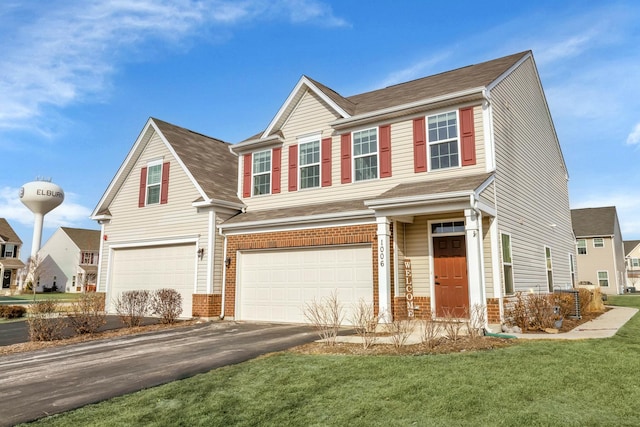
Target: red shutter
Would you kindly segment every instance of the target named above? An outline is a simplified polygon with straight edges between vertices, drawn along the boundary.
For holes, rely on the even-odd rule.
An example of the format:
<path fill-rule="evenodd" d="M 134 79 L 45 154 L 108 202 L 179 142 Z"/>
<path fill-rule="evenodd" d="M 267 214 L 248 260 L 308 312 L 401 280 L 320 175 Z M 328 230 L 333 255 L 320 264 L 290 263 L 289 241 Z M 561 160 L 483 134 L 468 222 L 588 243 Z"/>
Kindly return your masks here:
<path fill-rule="evenodd" d="M 322 153 L 321 168 L 322 187 L 332 186 L 332 169 L 331 165 L 332 159 L 332 138 L 326 138 L 322 139 L 321 148 Z"/>
<path fill-rule="evenodd" d="M 243 197 L 251 197 L 251 189 L 252 167 L 252 154 L 245 154 L 243 160 Z"/>
<path fill-rule="evenodd" d="M 169 176 L 170 165 L 169 161 L 162 164 L 161 188 L 160 203 L 165 205 L 168 201 Z"/>
<path fill-rule="evenodd" d="M 282 149 L 280 148 L 274 148 L 272 151 L 272 194 L 276 194 L 281 192 L 281 161 L 282 153 L 281 155 Z"/>
<path fill-rule="evenodd" d="M 390 125 L 383 125 L 385 126 L 380 126 L 379 131 L 380 137 L 379 135 L 380 173 L 380 178 L 392 177 L 391 156 L 391 134 Z"/>
<path fill-rule="evenodd" d="M 424 116 L 413 120 L 413 133 L 414 155 L 414 172 L 427 172 L 427 160 L 425 120 Z"/>
<path fill-rule="evenodd" d="M 352 179 L 351 168 L 351 135 L 352 134 L 349 133 L 341 135 L 341 184 L 350 183 Z"/>
<path fill-rule="evenodd" d="M 474 118 L 473 107 L 459 109 L 461 136 L 461 148 L 462 166 L 476 165 L 475 139 Z"/>
<path fill-rule="evenodd" d="M 288 191 L 293 192 L 297 191 L 298 187 L 297 179 L 298 175 L 298 146 L 296 145 L 289 146 L 288 175 Z"/>
<path fill-rule="evenodd" d="M 146 204 L 146 189 L 147 171 L 147 167 L 143 167 L 141 170 L 139 189 L 139 201 L 138 206 L 143 208 Z"/>

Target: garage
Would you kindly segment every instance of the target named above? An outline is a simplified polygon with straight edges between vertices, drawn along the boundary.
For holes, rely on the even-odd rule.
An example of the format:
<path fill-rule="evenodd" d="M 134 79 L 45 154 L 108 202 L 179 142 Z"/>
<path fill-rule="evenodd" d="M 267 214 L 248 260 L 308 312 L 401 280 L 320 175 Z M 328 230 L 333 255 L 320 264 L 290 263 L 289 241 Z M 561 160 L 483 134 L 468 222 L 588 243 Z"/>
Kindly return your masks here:
<path fill-rule="evenodd" d="M 237 310 L 236 319 L 243 320 L 300 323 L 306 323 L 303 310 L 306 303 L 329 296 L 333 290 L 337 290 L 338 299 L 342 303 L 345 313 L 345 323 L 349 323 L 354 306 L 361 298 L 370 304 L 373 300 L 372 250 L 370 245 L 349 246 L 242 252 L 238 254 L 237 298 L 236 303 Z"/>
<path fill-rule="evenodd" d="M 109 310 L 114 313 L 115 309 L 112 302 L 124 291 L 135 290 L 147 290 L 152 291 L 163 288 L 172 288 L 176 290 L 182 295 L 183 307 L 182 317 L 192 317 L 192 296 L 195 284 L 195 259 L 196 249 L 194 244 L 182 244 L 180 245 L 139 247 L 131 248 L 119 248 L 113 250 L 111 260 L 110 296 L 111 301 Z"/>

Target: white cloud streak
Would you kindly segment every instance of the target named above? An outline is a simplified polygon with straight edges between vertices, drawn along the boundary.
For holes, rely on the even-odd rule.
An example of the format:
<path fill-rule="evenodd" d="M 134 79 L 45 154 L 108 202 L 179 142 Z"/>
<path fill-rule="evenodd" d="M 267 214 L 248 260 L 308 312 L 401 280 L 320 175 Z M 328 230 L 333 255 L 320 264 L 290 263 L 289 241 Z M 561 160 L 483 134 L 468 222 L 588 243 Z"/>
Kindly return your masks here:
<path fill-rule="evenodd" d="M 640 144 L 640 122 L 635 125 L 635 126 L 632 131 L 628 136 L 626 142 L 627 144 L 632 145 Z"/>
<path fill-rule="evenodd" d="M 317 0 L 283 0 L 279 1 L 253 0 L 238 1 L 228 0 L 201 1 L 197 0 L 95 0 L 78 2 L 54 1 L 34 6 L 8 0 L 0 5 L 0 25 L 3 29 L 3 36 L 0 40 L 0 92 L 3 98 L 0 104 L 0 130 L 36 128 L 43 134 L 47 133 L 40 122 L 47 108 L 58 108 L 89 101 L 95 102 L 107 96 L 111 77 L 118 69 L 119 64 L 135 61 L 139 53 L 160 49 L 175 48 L 197 34 L 199 29 L 224 26 L 228 27 L 251 20 L 286 20 L 294 24 L 309 23 L 326 27 L 347 26 L 346 21 L 334 16 L 331 7 Z M 25 15 L 34 18 L 25 21 Z"/>

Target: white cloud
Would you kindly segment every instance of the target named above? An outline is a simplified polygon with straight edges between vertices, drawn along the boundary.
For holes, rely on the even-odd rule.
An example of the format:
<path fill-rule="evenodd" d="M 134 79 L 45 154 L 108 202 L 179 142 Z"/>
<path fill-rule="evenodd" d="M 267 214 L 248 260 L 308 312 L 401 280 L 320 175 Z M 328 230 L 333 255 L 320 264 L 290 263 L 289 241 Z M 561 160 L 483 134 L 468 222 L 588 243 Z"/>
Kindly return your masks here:
<path fill-rule="evenodd" d="M 626 142 L 627 144 L 631 145 L 640 144 L 640 122 L 635 125 L 635 126 L 632 131 L 628 136 Z"/>
<path fill-rule="evenodd" d="M 433 70 L 435 66 L 442 63 L 451 56 L 451 52 L 442 52 L 410 64 L 402 69 L 395 71 L 390 74 L 380 83 L 376 84 L 375 89 L 389 86 L 427 76 L 433 74 Z"/>
<path fill-rule="evenodd" d="M 55 0 L 35 7 L 26 2 L 4 2 L 0 4 L 0 25 L 3 29 L 3 36 L 0 40 L 0 91 L 2 98 L 0 105 L 0 131 L 12 129 L 37 129 L 42 133 L 44 111 L 49 107 L 63 107 L 91 100 L 95 102 L 108 95 L 110 79 L 122 62 L 136 61 L 141 54 L 160 49 L 177 48 L 191 37 L 196 37 L 203 27 L 229 26 L 250 20 L 287 20 L 295 24 L 310 23 L 326 26 L 343 26 L 348 24 L 333 14 L 330 6 L 318 0 L 283 0 L 279 1 L 253 0 L 240 1 L 226 0 L 203 1 L 195 0 L 129 0 L 68 2 Z"/>

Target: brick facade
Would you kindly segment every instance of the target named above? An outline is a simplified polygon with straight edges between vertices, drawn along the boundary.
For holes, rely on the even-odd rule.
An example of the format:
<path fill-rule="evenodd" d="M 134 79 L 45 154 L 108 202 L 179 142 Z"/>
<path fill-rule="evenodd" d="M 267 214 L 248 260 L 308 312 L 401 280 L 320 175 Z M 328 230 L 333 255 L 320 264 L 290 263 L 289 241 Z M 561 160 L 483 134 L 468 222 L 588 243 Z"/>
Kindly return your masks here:
<path fill-rule="evenodd" d="M 211 318 L 219 316 L 221 314 L 222 302 L 222 294 L 192 294 L 192 317 Z"/>

